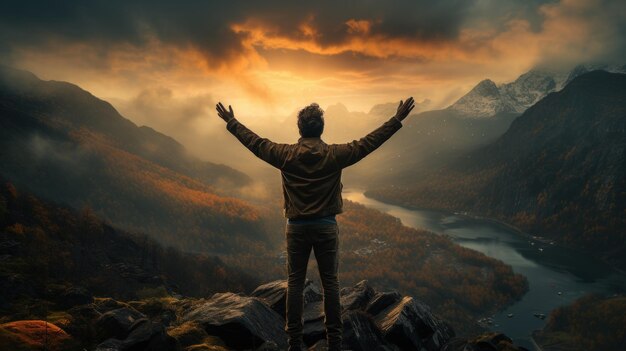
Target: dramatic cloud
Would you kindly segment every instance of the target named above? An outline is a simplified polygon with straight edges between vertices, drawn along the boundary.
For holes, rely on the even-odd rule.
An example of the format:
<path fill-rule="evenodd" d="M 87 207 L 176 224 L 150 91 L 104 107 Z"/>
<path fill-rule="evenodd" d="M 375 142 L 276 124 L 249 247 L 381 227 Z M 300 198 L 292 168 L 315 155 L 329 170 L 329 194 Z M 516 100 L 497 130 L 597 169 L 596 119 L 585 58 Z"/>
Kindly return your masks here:
<path fill-rule="evenodd" d="M 230 1 L 226 2 L 192 1 L 181 3 L 166 1 L 12 1 L 4 3 L 0 16 L 1 40 L 5 50 L 11 51 L 14 46 L 47 44 L 51 41 L 92 44 L 104 49 L 126 44 L 140 47 L 149 45 L 153 39 L 184 50 L 192 47 L 205 55 L 208 63 L 218 67 L 247 54 L 245 44 L 249 38 L 247 31 L 235 30 L 242 25 L 259 26 L 268 30 L 268 35 L 288 38 L 297 41 L 314 37 L 316 43 L 322 47 L 332 47 L 351 41 L 354 35 L 369 34 L 396 39 L 430 41 L 454 39 L 457 35 L 465 13 L 471 3 L 467 1 L 442 1 L 434 3 L 424 0 L 416 1 L 319 2 L 312 6 L 311 3 L 288 1 Z"/>
<path fill-rule="evenodd" d="M 430 108 L 445 107 L 485 77 L 503 83 L 536 66 L 565 68 L 583 62 L 620 62 L 626 54 L 626 3 L 621 0 L 458 0 L 330 1 L 306 2 L 281 0 L 255 1 L 189 1 L 176 3 L 162 0 L 114 1 L 10 1 L 0 4 L 0 62 L 30 70 L 43 78 L 71 81 L 114 103 L 128 118 L 174 135 L 184 143 L 189 130 L 203 137 L 224 133 L 213 112 L 214 102 L 221 100 L 235 107 L 238 114 L 255 126 L 280 122 L 300 107 L 314 101 L 326 106 L 341 102 L 351 110 L 368 111 L 373 105 L 395 101 L 412 94 L 417 100 L 430 99 Z"/>

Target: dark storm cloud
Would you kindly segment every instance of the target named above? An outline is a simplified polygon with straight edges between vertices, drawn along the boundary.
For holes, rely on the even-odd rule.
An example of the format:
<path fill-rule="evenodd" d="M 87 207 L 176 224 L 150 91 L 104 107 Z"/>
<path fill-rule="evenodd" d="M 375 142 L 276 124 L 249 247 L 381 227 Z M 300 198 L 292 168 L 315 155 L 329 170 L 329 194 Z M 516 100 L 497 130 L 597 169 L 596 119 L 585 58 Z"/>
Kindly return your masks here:
<path fill-rule="evenodd" d="M 164 0 L 94 1 L 4 0 L 0 7 L 0 60 L 7 60 L 15 50 L 23 48 L 53 51 L 67 44 L 85 44 L 105 59 L 110 49 L 120 45 L 130 45 L 140 49 L 156 41 L 170 47 L 196 50 L 202 53 L 209 67 L 220 65 L 250 53 L 248 37 L 255 34 L 250 30 L 263 30 L 263 38 L 284 38 L 294 41 L 312 41 L 321 49 L 338 46 L 359 35 L 367 41 L 376 36 L 376 40 L 401 39 L 400 43 L 455 43 L 463 29 L 468 27 L 489 28 L 496 32 L 506 30 L 512 19 L 526 20 L 533 32 L 542 32 L 545 16 L 540 9 L 541 5 L 563 3 L 575 8 L 578 3 L 591 2 L 595 8 L 587 17 L 603 15 L 602 25 L 616 27 L 611 35 L 599 39 L 607 41 L 604 55 L 617 57 L 626 52 L 626 46 L 623 39 L 625 27 L 623 0 L 562 0 L 452 0 L 326 1 L 310 2 L 279 0 L 253 1 L 185 1 L 184 3 Z M 347 22 L 351 21 L 360 21 L 367 26 L 365 31 L 351 29 Z M 484 47 L 485 43 L 479 40 L 465 47 Z M 234 25 L 244 25 L 243 30 L 233 31 Z M 260 46 L 253 49 L 259 52 L 264 43 L 251 43 Z M 353 50 L 348 44 L 342 50 Z M 307 32 L 303 25 L 314 32 Z M 361 55 L 371 54 L 362 50 Z"/>
<path fill-rule="evenodd" d="M 182 47 L 193 47 L 211 58 L 227 59 L 242 52 L 242 41 L 247 33 L 236 33 L 231 30 L 231 24 L 253 20 L 279 35 L 297 40 L 304 35 L 298 28 L 306 21 L 317 30 L 316 42 L 322 46 L 340 43 L 346 40 L 350 34 L 347 29 L 346 21 L 353 19 L 371 21 L 370 33 L 392 38 L 404 38 L 422 41 L 439 41 L 454 40 L 468 16 L 476 16 L 482 1 L 452 0 L 439 1 L 421 0 L 370 1 L 329 1 L 316 3 L 293 1 L 189 1 L 183 2 L 142 0 L 138 1 L 4 1 L 0 8 L 0 45 L 7 50 L 26 45 L 47 43 L 52 40 L 73 43 L 87 43 L 105 49 L 107 45 L 128 44 L 140 47 L 155 38 L 166 44 Z M 531 13 L 536 6 L 535 2 L 509 1 L 505 7 Z M 480 16 L 490 16 L 481 9 Z"/>
<path fill-rule="evenodd" d="M 127 44 L 138 46 L 145 45 L 153 36 L 166 43 L 178 46 L 190 45 L 210 55 L 226 56 L 230 53 L 239 51 L 241 43 L 236 34 L 229 29 L 226 17 L 232 20 L 232 9 L 215 6 L 208 2 L 189 2 L 183 6 L 164 1 L 42 1 L 16 1 L 3 4 L 0 13 L 0 40 L 7 49 L 32 44 L 38 45 L 54 40 L 92 44 L 96 46 L 106 45 Z"/>

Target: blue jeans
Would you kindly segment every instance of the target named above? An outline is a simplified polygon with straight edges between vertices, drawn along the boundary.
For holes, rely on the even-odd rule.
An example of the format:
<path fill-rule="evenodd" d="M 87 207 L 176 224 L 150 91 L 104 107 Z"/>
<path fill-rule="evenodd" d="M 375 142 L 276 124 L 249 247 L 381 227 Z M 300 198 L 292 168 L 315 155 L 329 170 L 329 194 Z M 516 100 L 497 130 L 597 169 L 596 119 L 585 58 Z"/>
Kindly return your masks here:
<path fill-rule="evenodd" d="M 323 289 L 326 332 L 329 350 L 341 350 L 342 325 L 338 278 L 338 224 L 326 223 L 315 223 L 313 224 L 287 224 L 286 233 L 288 260 L 288 282 L 286 308 L 286 328 L 289 338 L 290 350 L 299 350 L 302 342 L 303 318 L 303 291 L 310 253 L 313 249 L 318 266 Z"/>

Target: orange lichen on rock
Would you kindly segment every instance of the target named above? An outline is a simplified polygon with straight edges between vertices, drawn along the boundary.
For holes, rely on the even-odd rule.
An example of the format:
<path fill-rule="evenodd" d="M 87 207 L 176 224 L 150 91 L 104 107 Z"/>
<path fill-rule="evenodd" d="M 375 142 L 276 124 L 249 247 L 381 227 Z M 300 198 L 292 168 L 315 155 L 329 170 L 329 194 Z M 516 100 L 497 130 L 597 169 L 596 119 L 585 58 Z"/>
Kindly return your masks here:
<path fill-rule="evenodd" d="M 67 341 L 72 337 L 62 329 L 55 325 L 42 320 L 23 320 L 19 321 L 9 322 L 0 325 L 0 329 L 4 338 L 12 339 L 1 342 L 21 343 L 20 349 L 40 349 L 44 347 L 47 350 L 62 350 Z"/>

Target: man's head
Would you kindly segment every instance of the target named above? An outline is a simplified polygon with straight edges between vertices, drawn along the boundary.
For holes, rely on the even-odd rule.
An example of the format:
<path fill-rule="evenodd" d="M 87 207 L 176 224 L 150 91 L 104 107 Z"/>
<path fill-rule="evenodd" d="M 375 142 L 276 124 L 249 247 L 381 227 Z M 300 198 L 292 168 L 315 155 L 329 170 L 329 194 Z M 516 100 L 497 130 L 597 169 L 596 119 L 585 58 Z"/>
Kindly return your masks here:
<path fill-rule="evenodd" d="M 312 103 L 301 110 L 298 114 L 298 122 L 297 122 L 300 134 L 303 137 L 320 137 L 323 131 L 324 127 L 324 120 L 323 116 L 324 112 L 317 103 Z"/>

